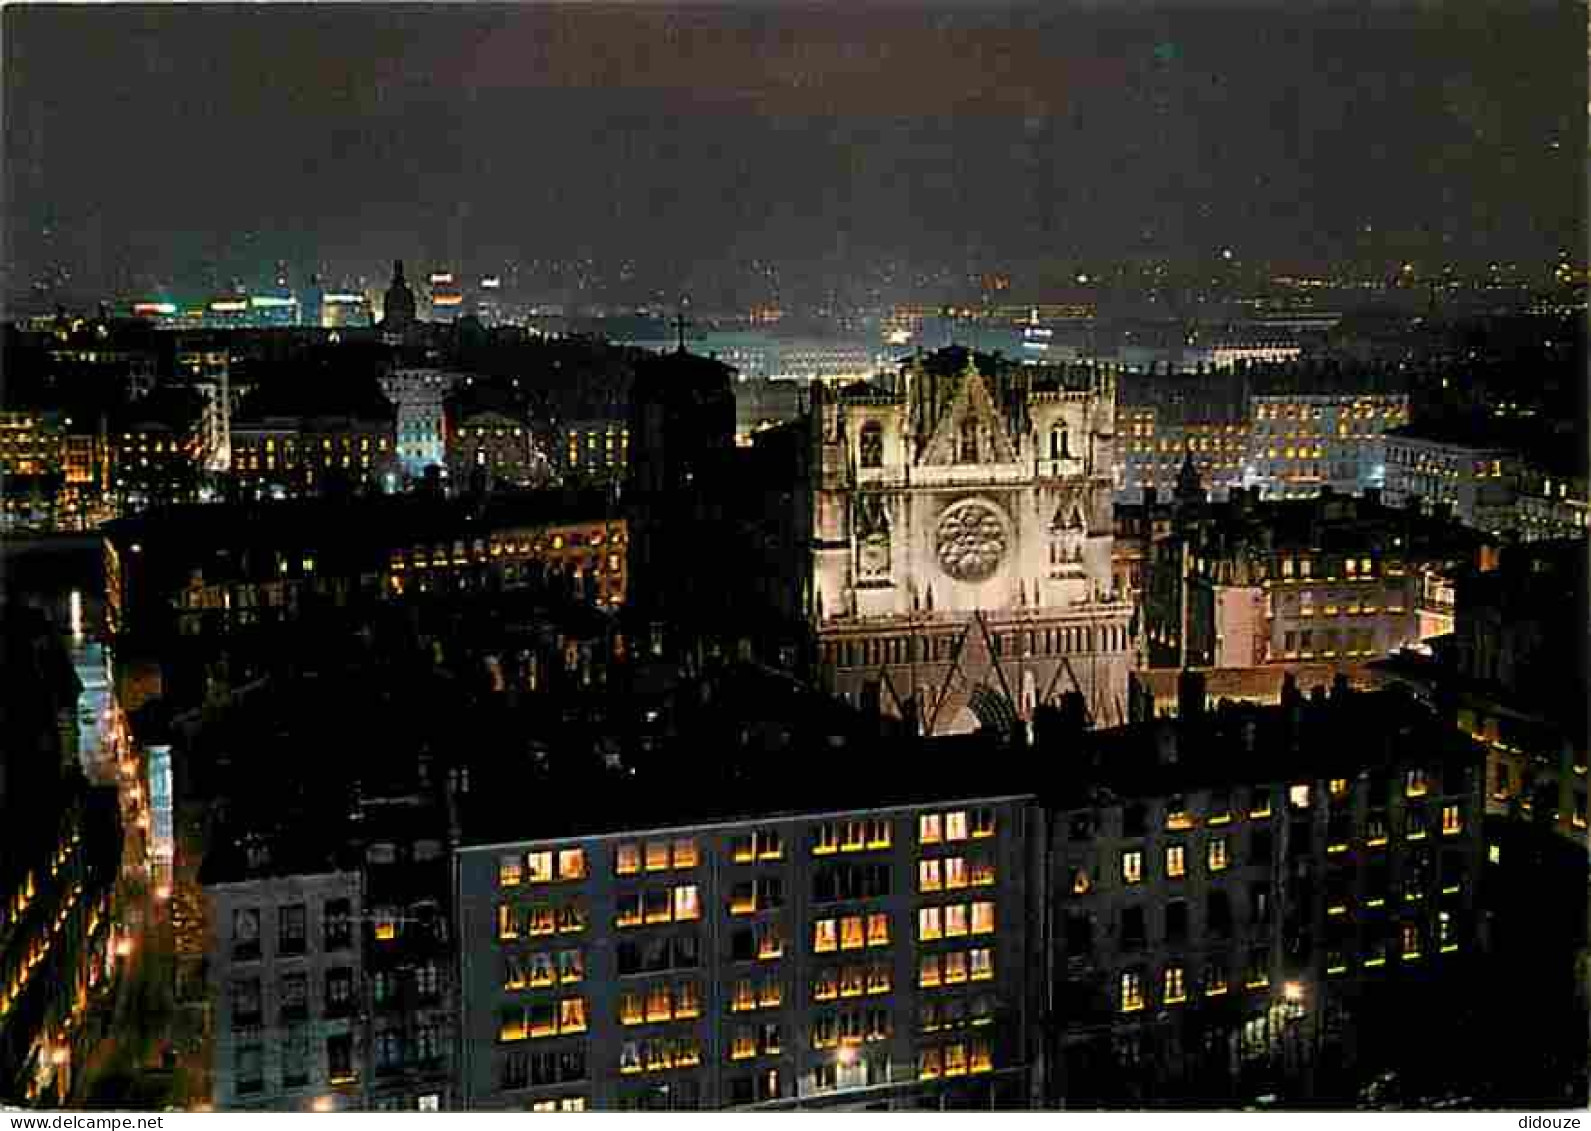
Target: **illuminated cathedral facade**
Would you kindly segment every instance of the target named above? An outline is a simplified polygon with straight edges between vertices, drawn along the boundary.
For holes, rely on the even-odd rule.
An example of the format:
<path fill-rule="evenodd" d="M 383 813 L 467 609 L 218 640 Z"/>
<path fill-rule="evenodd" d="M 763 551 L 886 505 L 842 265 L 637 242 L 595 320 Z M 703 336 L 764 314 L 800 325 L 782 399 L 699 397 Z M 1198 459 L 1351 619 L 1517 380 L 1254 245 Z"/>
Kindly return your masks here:
<path fill-rule="evenodd" d="M 822 672 L 831 689 L 854 702 L 900 718 L 927 734 L 959 733 L 983 726 L 1009 730 L 1069 692 L 1078 692 L 1095 726 L 1125 721 L 1128 673 L 1134 653 L 1131 602 L 1112 590 L 1114 373 L 1099 368 L 1023 366 L 953 348 L 904 362 L 898 374 L 835 391 L 814 386 L 812 398 L 813 548 L 808 607 L 815 626 Z"/>

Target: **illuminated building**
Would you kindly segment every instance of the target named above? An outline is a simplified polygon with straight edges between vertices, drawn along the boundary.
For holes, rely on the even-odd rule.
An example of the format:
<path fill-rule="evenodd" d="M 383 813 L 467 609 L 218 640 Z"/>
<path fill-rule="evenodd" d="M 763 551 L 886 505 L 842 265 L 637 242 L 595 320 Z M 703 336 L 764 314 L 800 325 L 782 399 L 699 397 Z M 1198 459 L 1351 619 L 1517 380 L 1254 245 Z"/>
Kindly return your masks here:
<path fill-rule="evenodd" d="M 340 491 L 371 492 L 394 490 L 398 469 L 395 409 L 372 379 L 362 383 L 351 379 L 345 382 L 300 382 L 297 386 L 261 388 L 243 402 L 231 427 L 232 457 L 229 479 L 244 498 L 285 498 Z"/>
<path fill-rule="evenodd" d="M 371 326 L 374 320 L 366 295 L 349 291 L 328 291 L 322 295 L 320 327 L 327 329 L 336 329 Z"/>
<path fill-rule="evenodd" d="M 209 443 L 219 432 L 207 419 L 217 407 L 192 389 L 166 386 L 118 409 L 109 421 L 108 438 L 111 485 L 122 513 L 157 505 L 197 501 L 205 470 L 215 458 Z"/>
<path fill-rule="evenodd" d="M 430 318 L 435 321 L 451 321 L 463 310 L 464 296 L 457 283 L 453 272 L 444 270 L 430 273 L 428 280 L 428 302 Z"/>
<path fill-rule="evenodd" d="M 1246 668 L 1275 663 L 1362 664 L 1451 631 L 1453 578 L 1463 569 L 1490 566 L 1494 549 L 1474 532 L 1381 504 L 1378 499 L 1327 494 L 1308 500 L 1259 500 L 1249 490 L 1234 489 L 1225 503 L 1207 503 L 1190 466 L 1185 486 L 1169 509 L 1167 526 L 1145 551 L 1142 607 L 1150 667 Z"/>
<path fill-rule="evenodd" d="M 1073 1107 L 1247 1105 L 1263 1094 L 1328 1103 L 1357 1093 L 1353 1073 L 1368 1078 L 1392 1060 L 1394 1043 L 1435 1041 L 1434 1018 L 1414 1009 L 1435 986 L 1452 1002 L 1468 996 L 1485 936 L 1478 904 L 1484 856 L 1481 751 L 1399 689 L 1365 695 L 1338 689 L 1305 702 L 1292 688 L 1278 707 L 1205 709 L 1202 679 L 1186 674 L 1181 717 L 1076 737 L 1055 799 L 1049 884 L 1056 1046 L 1050 1051 L 1047 1101 Z"/>
<path fill-rule="evenodd" d="M 315 593 L 332 592 L 345 608 L 371 607 L 406 593 L 496 591 L 529 585 L 549 572 L 565 577 L 590 602 L 614 608 L 626 597 L 628 534 L 623 519 L 606 517 L 604 498 L 543 494 L 495 497 L 484 506 L 413 496 L 371 497 L 351 506 L 340 501 L 309 499 L 262 505 L 217 504 L 143 516 L 110 524 L 105 530 L 107 628 L 118 663 L 144 657 L 167 660 L 166 642 L 181 637 L 224 637 L 259 624 L 294 623 L 315 605 Z"/>
<path fill-rule="evenodd" d="M 1118 378 L 1117 441 L 1117 504 L 1170 496 L 1184 460 L 1190 458 L 1202 481 L 1218 498 L 1241 481 L 1251 431 L 1244 385 L 1229 374 L 1155 372 L 1146 374 L 1128 373 Z"/>
<path fill-rule="evenodd" d="M 1489 421 L 1473 425 L 1431 424 L 1401 428 L 1386 437 L 1387 494 L 1391 502 L 1412 502 L 1428 513 L 1447 513 L 1466 525 L 1500 536 L 1510 534 L 1529 540 L 1585 536 L 1591 524 L 1583 450 L 1568 459 L 1553 458 L 1564 443 L 1546 435 L 1528 437 L 1504 422 Z"/>
<path fill-rule="evenodd" d="M 1013 366 L 955 349 L 906 363 L 897 382 L 857 385 L 831 393 L 814 385 L 811 417 L 811 573 L 801 596 L 816 628 L 820 661 L 827 685 L 851 702 L 876 701 L 887 715 L 914 715 L 926 734 L 966 731 L 981 723 L 1007 729 L 1065 690 L 1082 690 L 1092 718 L 1102 724 L 1122 719 L 1131 653 L 1131 605 L 1112 586 L 1115 373 L 1096 369 Z"/>
<path fill-rule="evenodd" d="M 634 784 L 612 774 L 598 806 L 572 805 L 556 816 L 469 820 L 492 806 L 480 782 L 462 802 L 466 842 L 455 854 L 461 963 L 461 1102 L 466 1109 L 506 1111 L 1017 1107 L 1032 1105 L 1037 979 L 1029 900 L 1037 896 L 1027 870 L 1036 815 L 1032 795 L 896 788 L 899 777 L 871 780 L 865 805 L 840 799 L 872 775 L 841 767 L 843 750 L 805 760 L 808 789 L 782 771 L 753 774 L 738 791 L 732 812 L 718 809 L 696 788 L 682 809 L 668 799 L 685 782 Z M 989 746 L 976 742 L 947 755 L 949 765 Z"/>
<path fill-rule="evenodd" d="M 230 426 L 237 399 L 230 382 L 230 349 L 225 341 L 189 340 L 179 344 L 176 360 L 178 376 L 201 394 L 206 402 L 203 418 L 205 434 L 204 445 L 209 454 L 206 471 L 225 472 L 230 468 L 231 460 Z"/>
<path fill-rule="evenodd" d="M 459 379 L 459 374 L 431 368 L 398 367 L 381 378 L 382 391 L 396 408 L 395 438 L 399 465 L 405 480 L 421 479 L 428 467 L 445 467 L 446 453 L 443 401 L 448 392 Z"/>
<path fill-rule="evenodd" d="M 540 447 L 524 401 L 483 381 L 468 381 L 455 387 L 447 399 L 446 460 L 454 488 L 487 491 L 499 488 L 528 487 L 546 483 L 552 476 L 551 463 Z M 564 433 L 574 439 L 574 459 L 569 466 L 579 466 L 583 433 Z M 605 447 L 593 444 L 594 455 L 605 454 Z"/>
<path fill-rule="evenodd" d="M 775 358 L 770 364 L 767 376 L 775 380 L 840 384 L 869 379 L 894 364 L 893 354 L 863 344 L 817 339 L 777 339 Z"/>
<path fill-rule="evenodd" d="M 38 611 L 8 602 L 0 616 L 0 660 L 7 675 L 0 710 L 6 741 L 0 749 L 0 825 L 5 829 L 6 851 L 0 855 L 0 1093 L 9 1101 L 50 1108 L 67 1104 L 99 1033 L 90 1013 L 110 988 L 116 973 L 112 896 L 121 852 L 115 791 L 90 788 L 77 763 L 75 745 L 79 684 L 56 628 Z"/>
<path fill-rule="evenodd" d="M 563 474 L 596 480 L 623 479 L 628 466 L 630 451 L 630 431 L 628 423 L 621 419 L 564 420 L 559 427 L 561 439 L 557 446 Z"/>
<path fill-rule="evenodd" d="M 1307 392 L 1257 392 L 1249 398 L 1252 428 L 1241 480 L 1245 486 L 1258 487 L 1265 498 L 1304 498 L 1328 488 L 1344 493 L 1357 493 L 1387 484 L 1389 474 L 1384 433 L 1407 422 L 1410 403 L 1405 393 Z"/>

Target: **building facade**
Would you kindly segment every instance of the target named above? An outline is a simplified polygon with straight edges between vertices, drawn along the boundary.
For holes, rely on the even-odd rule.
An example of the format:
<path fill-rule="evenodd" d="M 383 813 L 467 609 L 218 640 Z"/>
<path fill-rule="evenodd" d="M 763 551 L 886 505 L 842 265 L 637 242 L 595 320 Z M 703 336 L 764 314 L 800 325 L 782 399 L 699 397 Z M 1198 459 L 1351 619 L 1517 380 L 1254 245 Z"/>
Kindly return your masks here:
<path fill-rule="evenodd" d="M 1066 690 L 1080 689 L 1100 722 L 1124 718 L 1131 606 L 1113 587 L 1111 495 L 1114 477 L 1114 375 L 1106 371 L 1015 367 L 949 350 L 906 364 L 896 383 L 856 386 L 831 395 L 815 387 L 812 414 L 812 573 L 805 599 L 816 627 L 820 660 L 829 687 L 854 702 L 873 695 L 886 713 L 914 716 L 927 733 L 966 732 L 1003 700 L 1017 719 Z"/>
<path fill-rule="evenodd" d="M 209 925 L 210 1091 L 212 1108 L 222 1111 L 333 1111 L 361 1109 L 365 1063 L 359 1040 L 363 981 L 361 949 L 363 915 L 358 871 L 282 868 L 261 843 L 244 847 L 239 867 L 206 863 L 204 882 L 206 921 Z"/>
<path fill-rule="evenodd" d="M 678 1110 L 820 1106 L 913 1107 L 969 1102 L 1029 1105 L 1034 1019 L 1027 1005 L 1034 970 L 1027 910 L 1032 798 L 994 797 L 947 804 L 787 816 L 463 848 L 455 857 L 461 963 L 462 1099 L 469 1110 Z"/>
<path fill-rule="evenodd" d="M 458 374 L 438 369 L 399 367 L 381 378 L 382 391 L 396 408 L 395 439 L 399 469 L 405 481 L 417 480 L 423 477 L 428 467 L 446 466 L 446 432 L 443 400 L 459 378 Z"/>
<path fill-rule="evenodd" d="M 1200 701 L 1184 705 L 1182 717 L 1098 735 L 1098 757 L 1052 817 L 1051 926 L 1057 1047 L 1052 1052 L 1051 1100 L 1072 1106 L 1251 1105 L 1264 1093 L 1297 1102 L 1342 1097 L 1343 1078 L 1384 1056 L 1375 1045 L 1407 1038 L 1371 1022 L 1402 993 L 1431 983 L 1460 986 L 1485 934 L 1476 908 L 1484 856 L 1481 752 L 1405 695 L 1339 691 L 1304 703 L 1294 689 L 1277 709 L 1238 708 L 1207 716 Z M 1418 742 L 1395 739 L 1399 727 L 1421 736 Z"/>

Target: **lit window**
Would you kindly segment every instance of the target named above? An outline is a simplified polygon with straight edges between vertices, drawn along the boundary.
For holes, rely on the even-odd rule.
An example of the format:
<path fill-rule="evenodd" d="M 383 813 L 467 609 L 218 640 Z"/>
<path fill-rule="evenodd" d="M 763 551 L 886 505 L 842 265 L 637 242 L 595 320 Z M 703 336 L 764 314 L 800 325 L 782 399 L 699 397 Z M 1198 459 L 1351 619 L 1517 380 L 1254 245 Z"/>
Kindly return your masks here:
<path fill-rule="evenodd" d="M 1409 797 L 1417 797 L 1424 796 L 1428 791 L 1428 783 L 1424 769 L 1415 768 L 1405 772 L 1405 795 Z"/>
<path fill-rule="evenodd" d="M 1224 995 L 1228 990 L 1228 979 L 1226 969 L 1221 966 L 1212 964 L 1205 969 L 1204 993 L 1208 997 Z"/>
<path fill-rule="evenodd" d="M 919 1080 L 926 1080 L 939 1078 L 942 1074 L 942 1059 L 940 1050 L 936 1048 L 923 1048 L 919 1054 Z"/>
<path fill-rule="evenodd" d="M 500 856 L 499 869 L 499 887 L 506 887 L 516 886 L 521 882 L 522 872 L 522 863 L 520 857 L 516 854 Z"/>
<path fill-rule="evenodd" d="M 1270 817 L 1272 812 L 1270 794 L 1262 790 L 1257 792 L 1250 810 L 1250 819 L 1260 819 Z"/>
<path fill-rule="evenodd" d="M 838 996 L 838 973 L 832 969 L 821 971 L 815 976 L 813 986 L 813 998 L 817 1001 L 832 1000 Z M 749 1004 L 746 1008 L 755 1008 Z"/>
<path fill-rule="evenodd" d="M 565 998 L 560 1001 L 558 1030 L 563 1033 L 573 1033 L 584 1032 L 587 1028 L 584 998 Z"/>
<path fill-rule="evenodd" d="M 837 921 L 832 918 L 815 920 L 814 925 L 814 951 L 818 953 L 825 953 L 834 951 L 838 949 L 838 930 Z"/>
<path fill-rule="evenodd" d="M 969 827 L 967 813 L 963 811 L 955 811 L 945 815 L 944 828 L 944 836 L 946 841 L 958 841 L 967 839 Z"/>
<path fill-rule="evenodd" d="M 1492 844 L 1488 846 L 1488 860 L 1490 864 L 1497 865 L 1501 863 L 1501 852 L 1500 845 Z"/>
<path fill-rule="evenodd" d="M 1411 922 L 1405 922 L 1400 926 L 1401 944 L 1401 952 L 1404 959 L 1418 959 L 1421 955 L 1420 942 L 1418 925 Z"/>
<path fill-rule="evenodd" d="M 940 817 L 936 814 L 924 814 L 919 817 L 919 842 L 923 844 L 939 843 L 942 838 L 942 827 Z"/>
<path fill-rule="evenodd" d="M 990 901 L 979 901 L 971 904 L 971 933 L 975 935 L 992 933 L 995 929 L 995 904 Z"/>
<path fill-rule="evenodd" d="M 1142 1010 L 1145 1006 L 1141 973 L 1133 971 L 1122 972 L 1120 979 L 1120 1008 L 1122 1012 L 1133 1012 Z"/>
<path fill-rule="evenodd" d="M 1091 889 L 1092 883 L 1087 868 L 1080 867 L 1074 870 L 1072 886 L 1072 892 L 1076 895 L 1086 895 Z"/>
<path fill-rule="evenodd" d="M 1186 874 L 1185 849 L 1183 845 L 1172 845 L 1165 848 L 1165 855 L 1166 875 L 1171 878 L 1181 878 Z"/>
<path fill-rule="evenodd" d="M 948 857 L 943 860 L 944 880 L 944 885 L 947 890 L 956 890 L 968 886 L 969 877 L 965 859 L 961 857 Z"/>
<path fill-rule="evenodd" d="M 969 860 L 968 869 L 970 885 L 974 887 L 991 886 L 995 883 L 995 870 L 992 860 L 974 857 Z"/>
<path fill-rule="evenodd" d="M 971 949 L 968 954 L 971 970 L 971 980 L 976 981 L 993 979 L 992 949 L 985 947 Z"/>
<path fill-rule="evenodd" d="M 528 853 L 526 857 L 526 878 L 531 884 L 552 882 L 553 876 L 553 854 L 549 851 Z"/>
<path fill-rule="evenodd" d="M 858 851 L 866 848 L 866 822 L 859 820 L 849 820 L 842 823 L 841 850 L 847 852 Z"/>
<path fill-rule="evenodd" d="M 1163 1001 L 1168 1004 L 1180 1003 L 1186 1000 L 1185 979 L 1184 967 L 1178 966 L 1170 966 L 1165 969 L 1163 975 Z"/>
<path fill-rule="evenodd" d="M 1207 843 L 1207 867 L 1212 872 L 1224 871 L 1230 864 L 1229 841 L 1226 835 L 1212 836 Z"/>
<path fill-rule="evenodd" d="M 968 975 L 967 953 L 959 951 L 954 951 L 942 955 L 943 963 L 944 980 L 946 984 L 954 984 L 966 982 Z"/>
<path fill-rule="evenodd" d="M 888 915 L 884 913 L 873 913 L 867 916 L 867 946 L 887 946 L 889 942 L 889 922 Z"/>
<path fill-rule="evenodd" d="M 942 886 L 941 869 L 940 861 L 935 859 L 919 861 L 919 891 L 924 892 L 932 892 L 941 890 Z"/>
<path fill-rule="evenodd" d="M 971 836 L 975 839 L 991 837 L 995 834 L 995 813 L 992 808 L 984 807 L 972 811 L 971 820 Z"/>
<path fill-rule="evenodd" d="M 1348 784 L 1347 779 L 1341 778 L 1334 778 L 1329 780 L 1328 789 L 1331 796 L 1335 798 L 1340 798 L 1346 795 L 1348 791 Z"/>
<path fill-rule="evenodd" d="M 1459 804 L 1448 804 L 1443 806 L 1441 817 L 1443 835 L 1455 835 L 1462 831 L 1462 822 Z"/>
<path fill-rule="evenodd" d="M 925 907 L 919 909 L 919 923 L 918 936 L 919 940 L 932 940 L 941 938 L 943 934 L 941 911 L 936 907 Z"/>
<path fill-rule="evenodd" d="M 503 940 L 510 940 L 518 938 L 520 930 L 518 909 L 510 904 L 500 904 L 498 908 L 498 939 Z"/>
<path fill-rule="evenodd" d="M 558 878 L 564 880 L 584 879 L 586 873 L 584 852 L 581 848 L 561 850 L 558 854 Z"/>
<path fill-rule="evenodd" d="M 562 984 L 570 984 L 577 983 L 583 980 L 583 954 L 579 949 L 560 951 L 558 958 L 559 979 Z"/>
<path fill-rule="evenodd" d="M 890 847 L 892 842 L 892 832 L 890 822 L 886 819 L 874 819 L 867 822 L 867 845 L 868 849 L 886 848 Z"/>
<path fill-rule="evenodd" d="M 1137 850 L 1131 850 L 1122 853 L 1122 877 L 1125 884 L 1132 885 L 1141 883 L 1143 879 L 1142 852 Z"/>
<path fill-rule="evenodd" d="M 864 917 L 860 915 L 842 917 L 840 924 L 840 946 L 842 950 L 860 949 L 866 945 L 865 934 Z"/>
<path fill-rule="evenodd" d="M 929 988 L 940 986 L 942 979 L 940 960 L 941 956 L 937 955 L 923 955 L 920 961 L 918 985 Z"/>
<path fill-rule="evenodd" d="M 943 908 L 944 930 L 945 937 L 962 937 L 967 934 L 968 926 L 967 906 L 962 904 L 951 904 Z"/>
<path fill-rule="evenodd" d="M 631 875 L 639 872 L 641 868 L 641 857 L 639 844 L 631 843 L 623 843 L 618 846 L 616 856 L 616 872 L 620 875 Z"/>
<path fill-rule="evenodd" d="M 647 872 L 669 870 L 671 859 L 671 847 L 668 841 L 657 841 L 645 843 L 645 868 Z"/>
<path fill-rule="evenodd" d="M 814 827 L 812 855 L 827 855 L 836 853 L 839 848 L 839 830 L 834 822 L 826 822 Z"/>
<path fill-rule="evenodd" d="M 698 852 L 696 840 L 689 838 L 680 838 L 673 842 L 672 858 L 674 868 L 678 869 L 695 867 L 698 862 Z"/>
<path fill-rule="evenodd" d="M 695 920 L 701 916 L 697 884 L 676 886 L 673 891 L 673 900 L 674 920 L 679 921 Z"/>
<path fill-rule="evenodd" d="M 1306 784 L 1294 784 L 1289 789 L 1289 803 L 1293 808 L 1306 809 L 1310 806 L 1310 786 Z"/>

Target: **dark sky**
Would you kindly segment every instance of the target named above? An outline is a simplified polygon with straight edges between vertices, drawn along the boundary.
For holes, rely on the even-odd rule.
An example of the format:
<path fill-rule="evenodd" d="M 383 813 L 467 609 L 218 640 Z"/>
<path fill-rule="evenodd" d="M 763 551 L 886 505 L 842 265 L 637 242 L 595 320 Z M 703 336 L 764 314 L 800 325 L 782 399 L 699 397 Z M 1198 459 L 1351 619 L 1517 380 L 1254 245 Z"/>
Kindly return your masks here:
<path fill-rule="evenodd" d="M 201 285 L 207 272 L 261 279 L 278 257 L 303 270 L 368 271 L 392 256 L 486 270 L 509 260 L 589 255 L 607 266 L 630 258 L 646 278 L 703 275 L 755 260 L 778 262 L 785 275 L 856 272 L 892 260 L 978 269 L 1157 255 L 1186 260 L 1232 246 L 1244 259 L 1307 267 L 1356 258 L 1436 261 L 1537 260 L 1585 243 L 1586 13 L 1582 3 L 1474 0 L 1397 5 L 1049 3 L 1033 8 L 852 2 L 841 5 L 410 7 L 8 6 L 4 12 L 6 219 L 14 286 L 59 263 L 85 285 Z"/>

